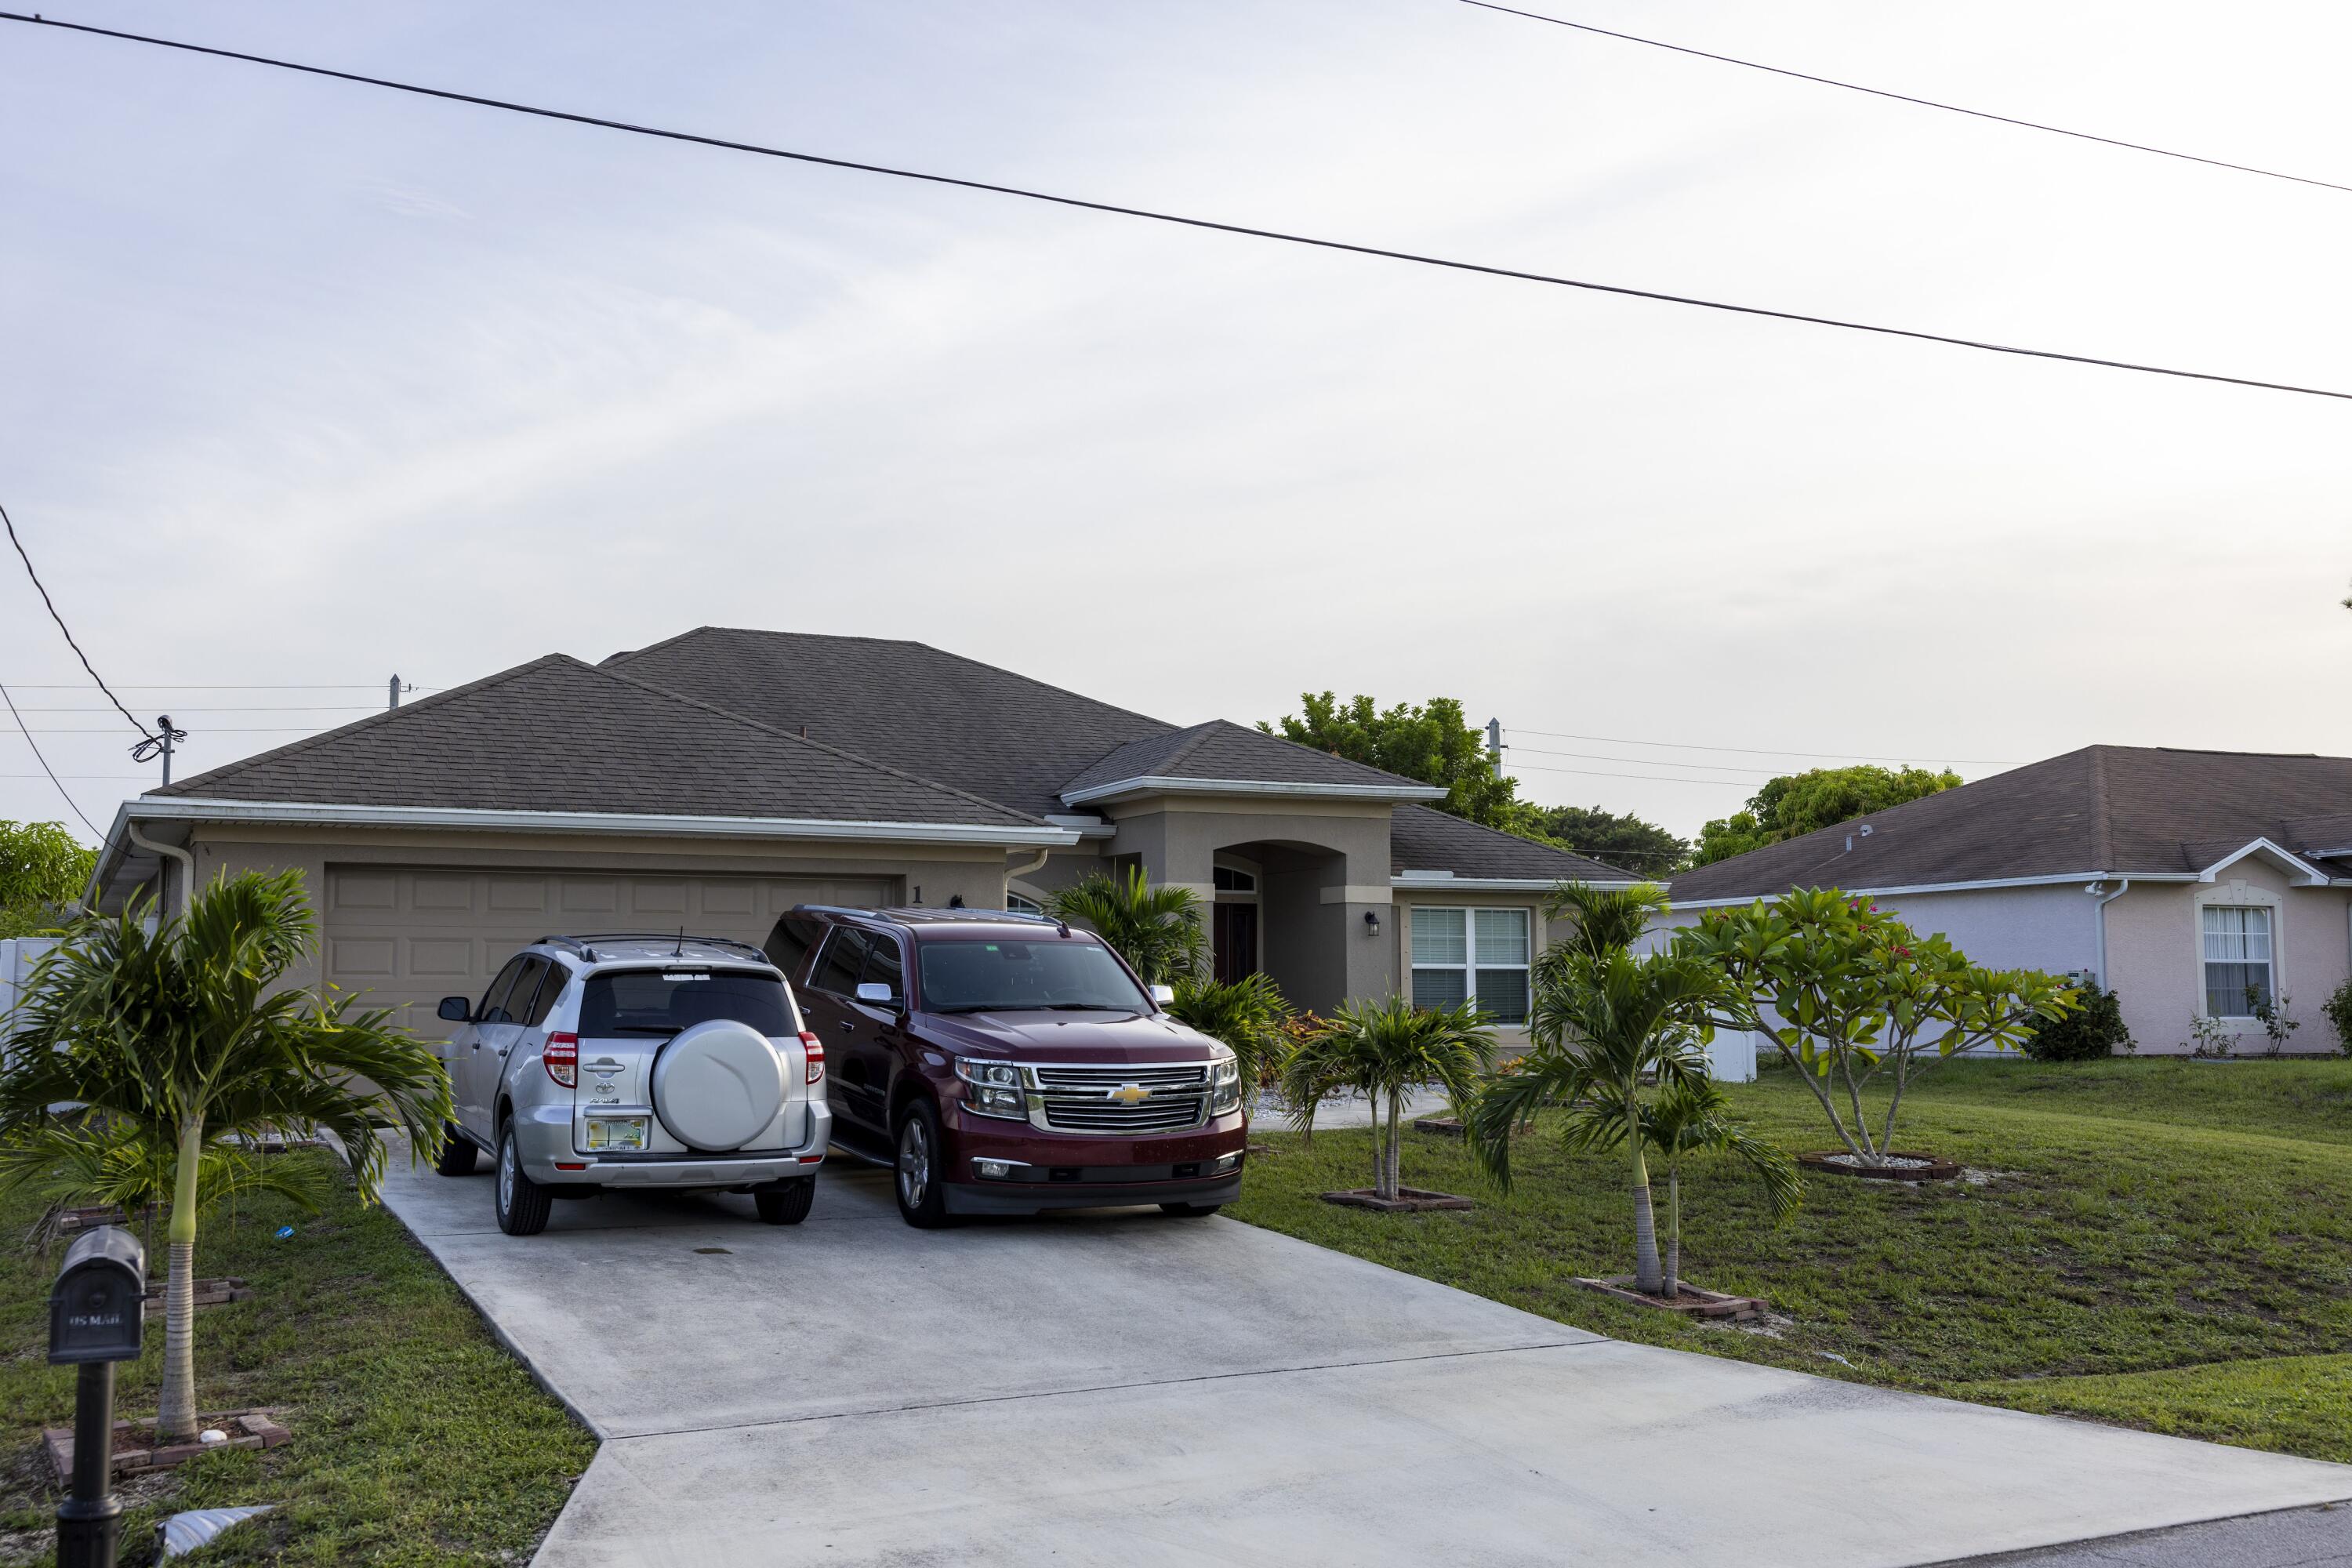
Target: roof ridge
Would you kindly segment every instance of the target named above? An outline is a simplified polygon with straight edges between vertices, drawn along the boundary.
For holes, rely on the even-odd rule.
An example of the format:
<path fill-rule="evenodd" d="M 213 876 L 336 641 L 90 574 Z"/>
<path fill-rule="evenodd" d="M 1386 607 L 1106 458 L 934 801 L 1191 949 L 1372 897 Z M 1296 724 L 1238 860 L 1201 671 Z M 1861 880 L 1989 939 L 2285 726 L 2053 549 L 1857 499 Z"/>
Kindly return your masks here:
<path fill-rule="evenodd" d="M 396 707 L 326 730 L 297 741 L 219 765 L 178 783 L 142 792 L 142 795 L 185 795 L 199 784 L 231 776 L 268 763 L 289 757 L 372 726 L 383 724 L 489 689 L 550 664 L 568 662 L 591 670 L 597 668 L 568 654 L 554 652 Z"/>
<path fill-rule="evenodd" d="M 1045 826 L 1043 818 L 863 755 L 768 724 L 711 703 L 602 666 L 582 664 L 583 668 L 601 676 L 731 721 L 771 736 L 820 751 L 936 790 L 957 798 L 1020 818 L 1025 822 Z"/>

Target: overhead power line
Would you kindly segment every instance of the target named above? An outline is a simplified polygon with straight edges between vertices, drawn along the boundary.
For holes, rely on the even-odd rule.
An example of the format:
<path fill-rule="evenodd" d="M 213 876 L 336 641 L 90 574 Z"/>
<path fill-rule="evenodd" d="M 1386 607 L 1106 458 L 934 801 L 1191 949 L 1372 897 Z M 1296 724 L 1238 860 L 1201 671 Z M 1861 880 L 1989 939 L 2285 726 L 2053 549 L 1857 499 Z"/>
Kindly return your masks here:
<path fill-rule="evenodd" d="M 1748 788 L 1743 780 L 1702 778 L 1682 775 L 1654 775 L 1641 773 L 1631 773 L 1528 764 L 1522 766 L 1514 765 L 1508 770 L 1513 773 L 1528 772 L 1570 774 L 1580 776 L 1629 779 L 1701 784 L 1720 788 Z"/>
<path fill-rule="evenodd" d="M 1919 764 L 1919 754 L 1906 757 L 1868 755 L 1832 751 L 1785 751 L 1738 746 L 1673 742 L 1549 731 L 1513 726 L 1509 732 L 1543 736 L 1549 738 L 1732 753 L 1820 759 L 1823 758 Z M 1980 765 L 2007 767 L 2017 765 L 2013 760 L 1937 758 L 1947 765 Z M 1614 759 L 1633 762 L 1640 759 Z"/>
<path fill-rule="evenodd" d="M 1938 333 L 1612 284 L 1192 216 L 967 178 L 824 155 L 518 102 L 225 48 L 0 10 L 0 20 L 39 26 L 227 59 L 495 110 L 761 156 L 1044 202 L 1061 206 L 1535 283 L 2006 354 L 2350 401 L 2349 392 L 1987 342 Z"/>
<path fill-rule="evenodd" d="M 1672 759 L 1654 759 L 1554 751 L 1512 744 L 1506 748 L 1511 755 L 1532 755 L 1643 765 L 1671 765 L 1689 769 L 1770 777 L 1771 769 L 1749 765 L 1713 764 L 1684 762 Z"/>
<path fill-rule="evenodd" d="M 5 702 L 43 771 L 73 812 L 93 837 L 103 842 L 106 837 L 89 819 L 48 764 L 30 730 L 26 728 L 5 686 L 0 686 L 0 702 Z"/>
<path fill-rule="evenodd" d="M 194 690 L 197 691 L 366 689 L 380 693 L 384 690 L 385 682 L 380 679 L 364 682 L 342 683 L 208 683 L 188 684 L 121 683 L 121 689 L 139 691 Z M 81 683 L 47 683 L 10 682 L 14 689 L 80 689 Z M 403 693 L 436 691 L 442 689 L 403 683 Z M 335 705 L 373 708 L 374 703 Z"/>
<path fill-rule="evenodd" d="M 1795 79 L 2123 149 L 2341 192 L 2352 192 L 2351 184 L 2291 174 L 2075 130 L 1856 83 L 1635 35 L 1484 0 L 1460 0 L 1475 7 Z"/>
<path fill-rule="evenodd" d="M 7 536 L 50 616 L 93 681 L 112 705 L 142 737 L 142 743 L 160 743 L 160 739 L 125 706 L 97 672 L 57 608 L 36 570 L 3 506 L 0 506 L 0 524 L 5 524 Z"/>

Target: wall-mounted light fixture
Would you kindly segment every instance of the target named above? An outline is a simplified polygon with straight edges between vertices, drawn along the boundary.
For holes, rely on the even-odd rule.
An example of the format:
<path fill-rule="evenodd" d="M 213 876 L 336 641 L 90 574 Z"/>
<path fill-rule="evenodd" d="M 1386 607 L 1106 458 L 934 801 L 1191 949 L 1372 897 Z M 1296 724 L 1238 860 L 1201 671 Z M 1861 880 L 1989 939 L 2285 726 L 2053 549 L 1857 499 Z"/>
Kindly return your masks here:
<path fill-rule="evenodd" d="M 1377 911 L 1367 910 L 1363 916 L 1367 937 L 1377 938 L 1381 933 L 1381 922 Z"/>

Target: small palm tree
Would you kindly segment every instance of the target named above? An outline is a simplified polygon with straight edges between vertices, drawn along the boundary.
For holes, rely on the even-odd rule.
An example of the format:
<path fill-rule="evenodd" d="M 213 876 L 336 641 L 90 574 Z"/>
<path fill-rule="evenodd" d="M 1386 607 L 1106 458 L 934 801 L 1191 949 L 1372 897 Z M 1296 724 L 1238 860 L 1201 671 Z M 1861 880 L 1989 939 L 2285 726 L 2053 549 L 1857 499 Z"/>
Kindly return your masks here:
<path fill-rule="evenodd" d="M 1549 1106 L 1562 1109 L 1564 1143 L 1573 1151 L 1624 1148 L 1630 1155 L 1637 1289 L 1654 1295 L 1663 1288 L 1644 1128 L 1648 1095 L 1706 1084 L 1709 1067 L 1699 1037 L 1723 983 L 1716 969 L 1700 961 L 1664 953 L 1637 958 L 1620 948 L 1589 951 L 1571 947 L 1554 963 L 1543 965 L 1533 989 L 1528 1028 L 1535 1046 L 1512 1075 L 1496 1079 L 1479 1094 L 1465 1130 L 1474 1158 L 1489 1177 L 1508 1191 L 1512 1134 Z"/>
<path fill-rule="evenodd" d="M 1436 1085 L 1456 1098 L 1473 1093 L 1479 1075 L 1492 1069 L 1497 1044 L 1492 1028 L 1474 1001 L 1448 1007 L 1418 1009 L 1403 996 L 1349 1003 L 1335 1013 L 1323 1031 L 1302 1039 L 1284 1065 L 1283 1086 L 1294 1122 L 1310 1136 L 1317 1107 L 1325 1096 L 1344 1089 L 1363 1093 L 1372 1104 L 1375 1126 L 1375 1194 L 1393 1201 L 1401 1186 L 1400 1119 L 1403 1096 L 1414 1087 Z M 1381 1100 L 1387 1104 L 1385 1145 L 1380 1136 Z"/>
<path fill-rule="evenodd" d="M 1045 909 L 1057 919 L 1087 925 L 1120 954 L 1148 984 L 1171 984 L 1178 978 L 1196 974 L 1206 967 L 1208 949 L 1197 897 L 1185 888 L 1152 887 L 1141 867 L 1131 867 L 1123 875 L 1099 871 L 1050 895 Z"/>
<path fill-rule="evenodd" d="M 1545 905 L 1549 921 L 1568 923 L 1573 928 L 1547 950 L 1538 963 L 1561 963 L 1577 952 L 1596 956 L 1617 951 L 1629 951 L 1645 932 L 1653 918 L 1669 909 L 1666 888 L 1650 882 L 1622 889 L 1596 887 L 1580 880 L 1558 884 Z"/>
<path fill-rule="evenodd" d="M 29 1124 L 0 1147 L 0 1195 L 27 1191 L 48 1205 L 39 1230 L 45 1233 L 59 1210 L 79 1206 L 110 1206 L 149 1217 L 168 1205 L 175 1184 L 176 1149 L 150 1136 L 141 1125 L 94 1112 Z M 332 1186 L 328 1168 L 314 1159 L 275 1157 L 211 1140 L 200 1158 L 195 1201 L 200 1218 L 222 1205 L 268 1193 L 285 1198 L 311 1214 L 322 1207 Z"/>
<path fill-rule="evenodd" d="M 1713 1079 L 1680 1080 L 1655 1097 L 1645 1108 L 1641 1136 L 1665 1163 L 1669 1194 L 1663 1264 L 1663 1293 L 1670 1299 L 1679 1295 L 1681 1247 L 1679 1184 L 1683 1160 L 1695 1153 L 1722 1153 L 1733 1156 L 1761 1177 L 1776 1224 L 1789 1220 L 1801 1205 L 1802 1185 L 1793 1160 L 1786 1152 L 1756 1137 L 1749 1129 L 1731 1116 L 1727 1097 Z"/>
<path fill-rule="evenodd" d="M 1267 1078 L 1278 1070 L 1290 1037 L 1286 1027 L 1297 1015 L 1268 975 L 1255 973 L 1236 982 L 1222 983 L 1195 976 L 1177 979 L 1168 1013 L 1179 1021 L 1225 1044 L 1235 1052 L 1242 1083 L 1253 1100 Z"/>
<path fill-rule="evenodd" d="M 205 1152 L 267 1132 L 331 1135 L 364 1200 L 373 1199 L 388 1162 L 382 1123 L 404 1128 L 414 1152 L 434 1152 L 452 1110 L 446 1072 L 427 1044 L 390 1025 L 388 1011 L 352 1012 L 350 998 L 322 1002 L 299 990 L 271 990 L 315 942 L 317 928 L 297 872 L 218 879 L 195 898 L 184 918 L 145 929 L 142 910 L 84 923 L 35 968 L 0 1080 L 0 1142 L 41 1137 L 52 1106 L 70 1101 L 173 1151 L 164 1366 L 157 1425 L 161 1438 L 187 1440 L 196 1430 L 193 1357 L 194 1256 Z"/>

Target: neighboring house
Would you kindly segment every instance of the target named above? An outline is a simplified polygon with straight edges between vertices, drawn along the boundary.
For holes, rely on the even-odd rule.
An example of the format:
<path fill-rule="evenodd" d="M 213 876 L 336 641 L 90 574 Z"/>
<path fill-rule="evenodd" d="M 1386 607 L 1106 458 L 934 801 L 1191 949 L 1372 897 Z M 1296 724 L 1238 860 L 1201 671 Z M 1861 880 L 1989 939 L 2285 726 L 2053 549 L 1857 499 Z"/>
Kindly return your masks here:
<path fill-rule="evenodd" d="M 1216 967 L 1227 978 L 1262 969 L 1303 1007 L 1403 990 L 1425 1002 L 1474 994 L 1507 1021 L 1524 1017 L 1528 962 L 1545 944 L 1545 893 L 1567 878 L 1625 884 L 1626 873 L 1431 810 L 1442 790 L 1221 721 L 1181 728 L 914 642 L 706 628 L 594 665 L 554 655 L 126 801 L 110 828 L 93 886 L 110 910 L 163 879 L 174 910 L 191 874 L 293 867 L 304 871 L 326 930 L 320 979 L 401 1009 L 401 1021 L 429 1033 L 441 994 L 477 994 L 514 947 L 546 932 L 677 929 L 761 942 L 780 913 L 799 902 L 1031 907 L 1092 870 L 1140 866 L 1155 883 L 1188 888 L 1210 909 Z"/>
<path fill-rule="evenodd" d="M 2334 1047 L 2318 1006 L 2352 970 L 2352 758 L 2092 746 L 1686 872 L 1673 879 L 1674 924 L 1689 923 L 1700 911 L 1812 886 L 1867 894 L 1920 931 L 1943 933 L 1980 964 L 2093 973 L 2118 994 L 2123 1016 L 2142 1053 L 2189 1049 L 2192 1016 L 2216 1018 L 2249 1051 L 2268 1045 L 2247 995 L 2292 1001 L 2286 1014 L 2304 1022 L 2288 1048 L 2309 1051 Z"/>

